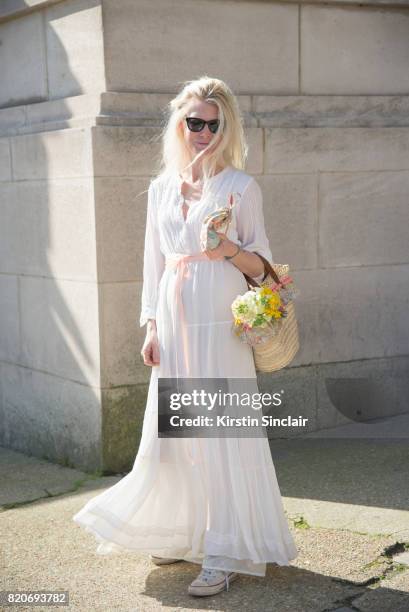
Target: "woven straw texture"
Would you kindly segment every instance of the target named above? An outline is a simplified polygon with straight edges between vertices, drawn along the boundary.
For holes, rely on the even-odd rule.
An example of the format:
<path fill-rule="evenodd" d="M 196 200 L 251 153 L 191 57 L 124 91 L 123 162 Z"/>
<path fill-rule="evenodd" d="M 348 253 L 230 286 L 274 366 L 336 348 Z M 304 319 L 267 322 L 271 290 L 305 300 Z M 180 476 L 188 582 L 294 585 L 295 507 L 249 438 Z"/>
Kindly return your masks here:
<path fill-rule="evenodd" d="M 266 342 L 253 346 L 253 351 L 256 370 L 262 372 L 270 372 L 279 370 L 285 367 L 292 361 L 299 349 L 299 340 L 298 327 L 294 305 L 291 301 L 286 307 L 288 315 L 282 321 L 282 325 L 277 335 Z M 289 265 L 285 264 L 275 264 L 272 266 L 280 279 L 289 273 Z M 271 286 L 276 284 L 274 280 L 269 274 L 263 284 Z"/>

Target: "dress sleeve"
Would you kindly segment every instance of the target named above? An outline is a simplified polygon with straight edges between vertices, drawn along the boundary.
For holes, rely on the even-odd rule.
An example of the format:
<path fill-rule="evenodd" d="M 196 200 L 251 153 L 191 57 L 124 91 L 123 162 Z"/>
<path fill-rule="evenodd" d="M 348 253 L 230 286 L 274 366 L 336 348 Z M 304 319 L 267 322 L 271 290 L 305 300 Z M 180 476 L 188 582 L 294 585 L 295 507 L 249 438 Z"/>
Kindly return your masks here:
<path fill-rule="evenodd" d="M 157 201 L 157 188 L 151 181 L 148 191 L 148 198 L 144 249 L 143 272 L 143 282 L 141 302 L 140 327 L 144 326 L 150 318 L 156 319 L 156 310 L 158 295 L 158 287 L 165 265 L 165 258 L 160 248 L 160 242 L 158 226 Z"/>
<path fill-rule="evenodd" d="M 263 210 L 263 197 L 261 189 L 256 180 L 252 178 L 243 193 L 237 205 L 236 227 L 241 248 L 248 251 L 260 253 L 263 256 L 271 263 L 273 261 L 268 238 L 266 234 Z M 260 276 L 254 277 L 257 282 L 261 281 L 264 275 L 264 271 Z"/>

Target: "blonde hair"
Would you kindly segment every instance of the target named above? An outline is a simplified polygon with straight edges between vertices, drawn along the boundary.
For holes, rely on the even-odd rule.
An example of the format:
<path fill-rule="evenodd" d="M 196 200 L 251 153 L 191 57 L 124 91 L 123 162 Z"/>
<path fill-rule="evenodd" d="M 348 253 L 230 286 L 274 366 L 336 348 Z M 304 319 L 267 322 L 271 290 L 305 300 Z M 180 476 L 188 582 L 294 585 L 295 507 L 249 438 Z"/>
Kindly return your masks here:
<path fill-rule="evenodd" d="M 176 174 L 181 173 L 202 157 L 202 172 L 204 181 L 214 175 L 217 167 L 229 165 L 239 169 L 243 169 L 247 158 L 248 148 L 244 135 L 243 120 L 236 98 L 230 88 L 224 81 L 205 75 L 197 79 L 184 82 L 182 90 L 170 101 L 167 107 L 168 118 L 161 134 L 162 144 L 162 152 L 159 167 L 159 174 L 169 173 Z M 183 128 L 183 121 L 186 116 L 186 109 L 189 102 L 194 99 L 214 104 L 218 107 L 219 128 L 207 147 L 201 151 L 192 159 L 184 139 Z M 214 146 L 213 150 L 206 154 L 207 149 Z"/>

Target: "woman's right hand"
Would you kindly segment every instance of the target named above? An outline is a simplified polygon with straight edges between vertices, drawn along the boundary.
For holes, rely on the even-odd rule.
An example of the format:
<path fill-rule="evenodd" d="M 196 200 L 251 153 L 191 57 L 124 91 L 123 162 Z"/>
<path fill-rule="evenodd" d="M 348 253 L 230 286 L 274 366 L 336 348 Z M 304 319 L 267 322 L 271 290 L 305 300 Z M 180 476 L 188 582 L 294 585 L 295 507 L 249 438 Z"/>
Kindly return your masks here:
<path fill-rule="evenodd" d="M 144 364 L 148 366 L 152 366 L 159 365 L 160 361 L 160 356 L 159 343 L 157 335 L 156 325 L 156 321 L 152 319 L 148 321 L 147 327 L 147 331 L 145 339 L 143 346 L 141 350 L 141 354 L 143 358 Z"/>

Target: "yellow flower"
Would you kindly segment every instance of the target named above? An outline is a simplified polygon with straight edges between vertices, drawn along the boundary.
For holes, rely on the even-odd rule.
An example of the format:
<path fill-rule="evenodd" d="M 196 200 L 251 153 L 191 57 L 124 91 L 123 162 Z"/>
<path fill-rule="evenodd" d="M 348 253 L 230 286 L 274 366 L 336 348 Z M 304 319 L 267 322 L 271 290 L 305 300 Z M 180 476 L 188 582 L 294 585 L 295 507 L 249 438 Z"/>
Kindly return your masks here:
<path fill-rule="evenodd" d="M 277 307 L 281 305 L 281 299 L 278 293 L 273 293 L 269 301 L 271 306 L 276 307 L 277 305 Z"/>
<path fill-rule="evenodd" d="M 269 316 L 273 316 L 276 318 L 282 317 L 281 316 L 281 312 L 273 308 L 269 308 L 264 312 Z"/>
<path fill-rule="evenodd" d="M 281 318 L 282 315 L 280 311 L 278 310 L 281 305 L 281 299 L 279 294 L 275 292 L 272 292 L 272 294 L 266 306 L 265 311 L 266 314 L 275 318 Z"/>
<path fill-rule="evenodd" d="M 269 296 L 273 295 L 273 291 L 268 287 L 266 286 L 262 286 L 261 291 L 260 289 L 260 294 L 263 296 Z"/>

